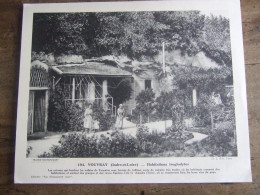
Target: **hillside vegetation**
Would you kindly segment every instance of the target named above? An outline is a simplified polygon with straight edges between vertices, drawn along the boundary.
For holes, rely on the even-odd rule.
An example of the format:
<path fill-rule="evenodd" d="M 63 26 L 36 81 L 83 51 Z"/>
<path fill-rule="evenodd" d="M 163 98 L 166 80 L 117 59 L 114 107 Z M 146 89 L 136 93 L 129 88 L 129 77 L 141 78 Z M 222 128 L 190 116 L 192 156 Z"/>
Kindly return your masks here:
<path fill-rule="evenodd" d="M 173 51 L 180 51 L 184 57 L 194 56 L 202 51 L 207 57 L 215 62 L 220 66 L 227 66 L 231 67 L 232 63 L 231 58 L 229 20 L 223 17 L 218 17 L 214 16 L 206 17 L 198 11 L 185 11 L 181 12 L 124 12 L 102 13 L 40 13 L 34 14 L 32 53 L 37 54 L 42 53 L 56 56 L 67 55 L 81 55 L 85 59 L 110 55 L 117 56 L 125 56 L 131 60 L 135 60 L 142 61 L 146 60 L 158 62 L 158 56 L 160 56 L 162 48 L 162 43 L 165 42 L 165 49 L 169 56 Z"/>

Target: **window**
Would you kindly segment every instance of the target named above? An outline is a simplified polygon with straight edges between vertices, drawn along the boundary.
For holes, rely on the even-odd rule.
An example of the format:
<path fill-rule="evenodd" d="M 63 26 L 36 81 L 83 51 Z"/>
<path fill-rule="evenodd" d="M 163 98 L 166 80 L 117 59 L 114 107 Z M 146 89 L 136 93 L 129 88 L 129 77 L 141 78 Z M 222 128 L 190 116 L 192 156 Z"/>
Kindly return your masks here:
<path fill-rule="evenodd" d="M 145 89 L 151 89 L 151 80 L 145 80 Z"/>

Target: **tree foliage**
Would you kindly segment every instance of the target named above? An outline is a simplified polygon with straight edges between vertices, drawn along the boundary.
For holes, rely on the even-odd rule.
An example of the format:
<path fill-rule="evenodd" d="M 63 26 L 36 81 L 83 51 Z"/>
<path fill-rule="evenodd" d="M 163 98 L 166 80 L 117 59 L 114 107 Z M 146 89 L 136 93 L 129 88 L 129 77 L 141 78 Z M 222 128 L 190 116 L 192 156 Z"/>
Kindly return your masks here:
<path fill-rule="evenodd" d="M 174 91 L 170 92 L 163 92 L 155 99 L 156 105 L 155 103 L 156 114 L 160 119 L 165 120 L 172 119 L 173 121 L 173 123 L 181 119 L 181 118 L 184 113 L 184 106 L 183 108 L 184 102 L 182 96 L 179 96 L 179 94 L 175 93 L 177 91 Z"/>
<path fill-rule="evenodd" d="M 136 107 L 133 111 L 134 114 L 136 118 L 139 117 L 140 123 L 147 122 L 150 115 L 154 108 L 153 102 L 154 103 L 155 94 L 152 89 L 145 89 L 147 90 L 143 90 L 137 95 L 136 100 Z"/>
<path fill-rule="evenodd" d="M 180 89 L 190 89 L 189 92 L 193 89 L 197 89 L 198 90 L 202 93 L 210 94 L 213 92 L 217 92 L 219 93 L 223 91 L 225 85 L 234 83 L 233 82 L 232 71 L 232 69 L 227 67 L 223 67 L 218 69 L 210 69 L 206 70 L 199 68 L 190 66 L 188 67 L 173 67 L 172 69 L 172 73 L 174 76 L 174 84 Z"/>
<path fill-rule="evenodd" d="M 218 17 L 210 16 L 212 17 L 207 17 L 205 18 L 204 27 L 204 31 L 201 37 L 201 50 L 205 52 L 208 57 L 216 61 L 218 64 L 231 66 L 232 62 L 231 53 L 231 47 L 230 36 L 229 21 L 226 19 L 222 17 L 216 18 Z"/>
<path fill-rule="evenodd" d="M 49 105 L 48 118 L 48 130 L 53 131 L 57 131 L 55 132 L 62 131 L 66 132 L 69 131 L 77 131 L 82 130 L 83 126 L 84 109 L 80 108 L 78 105 L 70 103 L 65 104 L 65 97 L 63 89 L 58 85 L 57 84 L 55 91 L 51 90 L 50 93 Z"/>
<path fill-rule="evenodd" d="M 230 43 L 229 20 L 222 17 L 206 17 L 198 11 L 181 11 L 171 12 L 165 12 L 131 12 L 91 13 L 40 13 L 34 14 L 33 31 L 32 51 L 37 52 L 53 53 L 57 55 L 64 54 L 73 54 L 82 55 L 85 57 L 97 57 L 107 55 L 125 55 L 132 59 L 139 59 L 145 57 L 153 58 L 161 50 L 162 42 L 167 42 L 166 50 L 174 50 L 179 49 L 184 53 L 190 55 L 195 54 L 202 50 L 211 58 L 221 65 L 230 65 L 231 61 Z"/>

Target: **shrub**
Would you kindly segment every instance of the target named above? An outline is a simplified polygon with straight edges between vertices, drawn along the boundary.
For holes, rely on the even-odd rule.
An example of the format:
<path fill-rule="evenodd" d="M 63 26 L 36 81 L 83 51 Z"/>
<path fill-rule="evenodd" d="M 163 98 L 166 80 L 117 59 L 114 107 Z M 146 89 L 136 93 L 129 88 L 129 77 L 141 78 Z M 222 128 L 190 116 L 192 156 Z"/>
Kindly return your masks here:
<path fill-rule="evenodd" d="M 235 132 L 236 130 L 231 128 L 227 128 L 225 131 L 227 136 L 234 138 L 235 134 Z"/>
<path fill-rule="evenodd" d="M 38 157 L 49 157 L 64 158 L 71 157 L 69 158 L 77 157 L 79 158 L 82 157 L 133 157 L 138 156 L 138 145 L 136 140 L 137 139 L 129 135 L 126 135 L 118 131 L 116 131 L 111 134 L 111 137 L 109 137 L 102 135 L 98 137 L 94 135 L 90 137 L 86 137 L 83 133 L 70 133 L 61 137 L 60 141 L 60 145 L 53 146 L 51 149 L 51 153 L 44 153 Z"/>
<path fill-rule="evenodd" d="M 51 91 L 50 96 L 49 104 L 48 121 L 48 130 L 53 131 L 62 131 L 66 132 L 71 131 L 81 131 L 83 128 L 83 122 L 84 118 L 85 106 L 79 106 L 78 104 L 67 101 L 65 105 L 65 95 L 66 91 L 65 91 L 57 84 L 55 91 Z M 94 103 L 93 108 L 93 119 L 99 121 L 99 130 L 103 131 L 107 130 L 111 128 L 115 122 L 115 117 L 108 110 L 107 112 L 100 106 Z"/>
<path fill-rule="evenodd" d="M 229 136 L 227 136 L 225 132 L 219 131 L 217 131 L 210 135 L 208 139 L 202 140 L 202 145 L 207 147 L 207 149 L 212 156 L 236 156 L 236 146 L 232 146 L 230 142 L 231 140 Z"/>
<path fill-rule="evenodd" d="M 155 102 L 156 104 L 155 108 L 157 117 L 162 120 L 165 120 L 172 119 L 173 123 L 177 121 L 175 120 L 182 120 L 182 119 L 184 112 L 184 103 L 182 99 L 183 98 L 182 94 L 178 94 L 178 92 L 177 91 L 174 91 L 170 92 L 161 92 L 160 96 L 156 98 Z"/>
<path fill-rule="evenodd" d="M 155 94 L 152 89 L 145 89 L 147 90 L 143 90 L 137 95 L 136 100 L 136 107 L 133 111 L 134 115 L 135 115 L 134 119 L 136 120 L 136 123 L 144 123 L 148 121 L 148 117 L 150 117 L 150 113 L 152 112 L 154 108 L 153 109 L 153 104 L 155 96 Z"/>
<path fill-rule="evenodd" d="M 158 134 L 155 132 L 149 133 L 149 131 L 148 127 L 144 126 L 138 126 L 138 129 L 136 135 L 139 147 L 141 152 L 148 153 L 152 153 L 152 154 L 157 152 L 160 147 L 159 145 L 163 143 L 165 141 L 162 134 Z"/>
<path fill-rule="evenodd" d="M 90 137 L 86 137 L 85 134 L 79 133 L 70 133 L 62 136 L 60 140 L 60 145 L 54 146 L 50 149 L 52 151 L 49 153 L 44 153 L 38 157 L 55 157 L 64 158 L 71 157 L 71 158 L 75 157 L 79 158 L 80 157 L 136 157 L 141 155 L 144 156 L 156 156 L 160 154 L 168 151 L 172 151 L 179 150 L 183 149 L 184 143 L 188 139 L 192 138 L 192 134 L 187 132 L 182 132 L 178 131 L 170 134 L 157 133 L 155 132 L 149 133 L 148 128 L 144 126 L 139 126 L 138 129 L 136 138 L 130 135 L 127 135 L 120 131 L 115 131 L 110 134 L 112 135 L 100 135 L 100 137 L 94 135 Z"/>
<path fill-rule="evenodd" d="M 229 136 L 227 136 L 225 132 L 221 131 L 215 131 L 211 133 L 211 135 L 200 142 L 191 144 L 191 145 L 185 147 L 184 152 L 185 153 L 182 153 L 187 155 L 191 153 L 194 153 L 194 155 L 199 156 L 216 156 L 220 157 L 229 156 L 237 156 L 237 149 L 235 145 L 231 144 L 231 140 Z"/>
<path fill-rule="evenodd" d="M 101 136 L 100 134 L 100 137 L 97 142 L 98 153 L 100 157 L 108 157 L 112 156 L 111 146 L 111 142 L 112 142 L 110 137 L 108 137 L 102 134 Z"/>
<path fill-rule="evenodd" d="M 140 122 L 140 113 L 137 109 L 133 109 L 132 112 L 132 114 L 131 115 L 127 115 L 128 120 L 129 120 L 134 123 L 136 124 L 140 124 L 141 120 Z M 143 120 L 142 118 L 143 121 L 147 121 L 147 117 L 142 116 Z"/>
<path fill-rule="evenodd" d="M 112 115 L 110 111 L 106 111 L 101 107 L 95 104 L 94 103 L 93 110 L 93 119 L 98 121 L 99 123 L 99 129 L 100 131 L 104 131 L 108 130 L 115 124 L 116 118 L 114 115 Z"/>
<path fill-rule="evenodd" d="M 181 121 L 178 120 L 178 121 L 173 122 L 173 123 L 171 127 L 166 129 L 166 133 L 170 134 L 174 134 L 176 132 L 180 132 L 184 130 L 185 130 L 185 128 Z"/>
<path fill-rule="evenodd" d="M 98 151 L 96 141 L 97 143 L 97 137 L 93 135 L 94 136 L 88 137 L 84 136 L 84 134 L 78 133 L 70 133 L 62 136 L 60 140 L 60 145 L 51 147 L 51 154 L 45 153 L 45 155 L 39 157 L 46 157 L 50 156 L 55 157 L 61 157 L 65 158 L 70 157 L 70 158 L 77 157 L 97 157 L 98 155 Z"/>
<path fill-rule="evenodd" d="M 69 103 L 65 104 L 65 97 L 64 92 L 61 87 L 57 85 L 54 92 L 53 89 L 50 94 L 49 104 L 48 121 L 48 130 L 53 131 L 77 131 L 82 130 L 83 126 L 84 109 L 79 106 L 80 105 Z"/>
<path fill-rule="evenodd" d="M 211 98 L 209 95 L 201 93 L 200 95 L 200 99 L 199 97 L 197 105 L 198 106 L 190 108 L 190 116 L 194 119 L 195 123 L 195 126 L 200 127 L 207 127 L 211 125 L 211 117 L 210 112 L 211 112 L 213 108 L 211 100 Z"/>
<path fill-rule="evenodd" d="M 111 147 L 110 145 L 111 152 L 113 155 L 113 157 L 134 157 L 138 155 L 139 151 L 139 150 L 136 138 L 135 138 L 130 135 L 126 135 L 123 133 L 119 131 L 116 131 L 111 134 Z"/>
<path fill-rule="evenodd" d="M 150 133 L 149 132 L 148 128 L 144 126 L 139 126 L 136 134 L 138 142 L 141 152 L 151 154 L 156 154 L 168 151 L 180 150 L 184 146 L 184 142 L 193 137 L 192 133 L 180 131 L 168 131 L 166 134 L 162 133 L 158 133 L 154 132 Z"/>
<path fill-rule="evenodd" d="M 27 147 L 26 153 L 26 157 L 30 157 L 29 156 L 33 148 L 31 147 L 33 146 L 28 146 L 30 147 Z"/>

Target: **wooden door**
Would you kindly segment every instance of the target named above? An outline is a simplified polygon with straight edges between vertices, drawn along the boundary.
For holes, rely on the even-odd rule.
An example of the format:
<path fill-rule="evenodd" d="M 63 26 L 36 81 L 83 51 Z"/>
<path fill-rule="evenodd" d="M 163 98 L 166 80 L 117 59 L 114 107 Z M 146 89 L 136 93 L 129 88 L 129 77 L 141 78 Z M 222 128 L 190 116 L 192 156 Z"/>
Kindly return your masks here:
<path fill-rule="evenodd" d="M 39 90 L 34 92 L 34 108 L 33 125 L 33 132 L 44 132 L 45 130 L 45 118 L 46 112 L 45 108 L 46 104 L 46 91 L 44 90 Z"/>
<path fill-rule="evenodd" d="M 29 94 L 29 98 L 28 113 L 28 119 L 27 130 L 27 134 L 32 134 L 33 132 L 33 124 L 34 108 L 34 91 L 30 91 Z"/>

